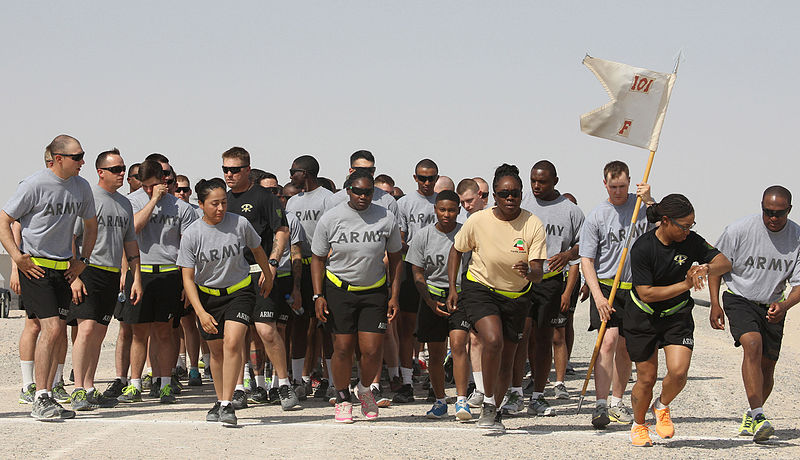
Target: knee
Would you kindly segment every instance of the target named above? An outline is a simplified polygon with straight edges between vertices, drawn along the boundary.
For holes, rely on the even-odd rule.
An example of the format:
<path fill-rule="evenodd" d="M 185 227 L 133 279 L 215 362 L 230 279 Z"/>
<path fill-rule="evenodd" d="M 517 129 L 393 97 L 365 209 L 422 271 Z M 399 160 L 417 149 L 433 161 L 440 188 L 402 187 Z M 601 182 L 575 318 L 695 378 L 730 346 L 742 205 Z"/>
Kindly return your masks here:
<path fill-rule="evenodd" d="M 483 350 L 493 354 L 500 353 L 503 347 L 503 339 L 501 334 L 494 334 L 490 333 L 483 337 L 482 336 L 481 342 Z"/>
<path fill-rule="evenodd" d="M 762 341 L 760 337 L 756 336 L 757 337 L 751 337 L 743 338 L 740 342 L 742 346 L 744 351 L 744 355 L 746 359 L 751 359 L 760 358 L 762 354 Z"/>
<path fill-rule="evenodd" d="M 668 371 L 672 378 L 673 378 L 678 382 L 682 384 L 686 382 L 688 378 L 688 369 L 680 369 L 676 370 Z"/>
<path fill-rule="evenodd" d="M 636 381 L 637 385 L 641 385 L 647 388 L 651 388 L 655 385 L 656 379 L 656 373 L 644 372 L 637 370 L 637 377 Z"/>

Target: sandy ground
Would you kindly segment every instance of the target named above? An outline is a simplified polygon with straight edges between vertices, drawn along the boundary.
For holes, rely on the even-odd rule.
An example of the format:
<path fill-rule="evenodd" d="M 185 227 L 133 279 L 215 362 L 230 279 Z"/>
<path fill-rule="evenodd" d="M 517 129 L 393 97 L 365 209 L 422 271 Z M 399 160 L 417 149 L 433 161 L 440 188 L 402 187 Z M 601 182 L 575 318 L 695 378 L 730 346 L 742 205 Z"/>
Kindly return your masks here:
<path fill-rule="evenodd" d="M 708 324 L 708 308 L 695 307 L 695 353 L 687 387 L 671 405 L 677 436 L 663 441 L 653 434 L 656 446 L 649 449 L 631 447 L 628 439 L 629 425 L 613 424 L 601 432 L 590 426 L 590 411 L 594 401 L 592 383 L 582 413 L 575 415 L 579 393 L 596 335 L 584 332 L 588 321 L 588 302 L 579 305 L 576 320 L 577 337 L 573 359 L 579 374 L 568 378 L 567 385 L 574 396 L 570 401 L 553 401 L 559 415 L 545 418 L 522 416 L 505 418 L 506 434 L 489 433 L 452 420 L 430 421 L 423 416 L 431 404 L 423 402 L 426 392 L 417 387 L 418 403 L 382 409 L 378 421 L 368 422 L 358 416 L 354 425 L 343 426 L 333 423 L 333 409 L 325 402 L 308 400 L 301 411 L 284 413 L 277 406 L 255 406 L 237 412 L 240 428 L 227 428 L 204 421 L 205 413 L 214 401 L 211 383 L 184 392 L 177 405 L 165 406 L 146 398 L 143 403 L 79 414 L 75 420 L 58 423 L 40 423 L 29 417 L 30 406 L 17 404 L 20 381 L 17 341 L 23 325 L 21 311 L 12 311 L 11 318 L 0 321 L 4 331 L 0 340 L 0 451 L 3 458 L 40 458 L 177 457 L 208 458 L 274 455 L 296 458 L 426 458 L 535 457 L 692 458 L 800 458 L 800 421 L 795 390 L 800 382 L 800 344 L 797 335 L 799 318 L 793 310 L 788 322 L 782 355 L 777 370 L 775 389 L 765 409 L 776 427 L 776 434 L 767 444 L 757 445 L 735 434 L 742 414 L 747 405 L 740 376 L 741 350 L 734 348 L 728 332 L 713 331 Z M 113 374 L 113 354 L 117 325 L 113 322 L 103 349 L 98 377 L 102 389 Z M 71 368 L 68 356 L 65 374 Z"/>

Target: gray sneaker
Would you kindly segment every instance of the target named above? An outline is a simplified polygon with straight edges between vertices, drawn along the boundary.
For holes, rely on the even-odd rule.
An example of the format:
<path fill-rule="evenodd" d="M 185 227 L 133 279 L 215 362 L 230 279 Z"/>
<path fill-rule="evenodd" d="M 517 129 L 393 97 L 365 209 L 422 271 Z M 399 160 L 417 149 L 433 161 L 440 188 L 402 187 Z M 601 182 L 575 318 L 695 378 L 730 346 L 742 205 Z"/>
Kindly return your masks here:
<path fill-rule="evenodd" d="M 176 398 L 173 392 L 172 386 L 168 383 L 162 387 L 161 387 L 159 395 L 159 402 L 162 404 L 172 404 L 176 402 Z"/>
<path fill-rule="evenodd" d="M 301 384 L 293 384 L 292 386 L 299 401 L 305 401 L 307 398 L 306 388 L 304 384 L 300 383 Z"/>
<path fill-rule="evenodd" d="M 117 398 L 119 402 L 125 403 L 142 402 L 142 391 L 138 389 L 132 384 L 125 387 L 121 395 Z"/>
<path fill-rule="evenodd" d="M 243 409 L 248 407 L 247 403 L 248 399 L 245 390 L 235 390 L 232 396 L 231 404 L 233 405 L 233 409 L 238 410 Z"/>
<path fill-rule="evenodd" d="M 67 403 L 71 402 L 70 395 L 65 391 L 63 380 L 56 385 L 52 389 L 52 397 L 59 403 Z"/>
<path fill-rule="evenodd" d="M 219 411 L 219 421 L 226 425 L 237 426 L 238 420 L 235 414 L 235 410 L 231 403 L 221 407 Z"/>
<path fill-rule="evenodd" d="M 536 400 L 532 399 L 530 400 L 527 412 L 529 415 L 540 416 L 554 416 L 556 415 L 555 411 L 549 404 L 545 399 L 543 395 L 540 395 Z"/>
<path fill-rule="evenodd" d="M 106 396 L 95 389 L 86 393 L 86 397 L 87 401 L 93 406 L 97 408 L 112 408 L 116 406 L 119 402 L 116 398 L 110 398 L 104 397 Z"/>
<path fill-rule="evenodd" d="M 28 387 L 20 392 L 19 401 L 20 404 L 33 404 L 35 395 L 36 389 L 35 383 L 32 383 L 27 386 Z"/>
<path fill-rule="evenodd" d="M 511 414 L 515 414 L 521 412 L 525 409 L 525 404 L 522 396 L 515 392 L 509 390 L 505 397 L 501 406 L 503 414 L 507 415 Z"/>
<path fill-rule="evenodd" d="M 60 420 L 61 418 L 62 411 L 56 401 L 51 398 L 46 394 L 43 394 L 34 400 L 32 410 L 30 416 L 38 420 L 43 421 Z"/>
<path fill-rule="evenodd" d="M 629 424 L 633 422 L 633 417 L 630 409 L 621 403 L 617 404 L 608 408 L 608 416 L 611 421 L 613 421 L 624 424 Z"/>
<path fill-rule="evenodd" d="M 482 408 L 484 399 L 484 394 L 480 391 L 476 389 L 470 395 L 467 400 L 468 404 L 471 408 Z"/>
<path fill-rule="evenodd" d="M 91 404 L 87 399 L 87 393 L 84 389 L 80 388 L 73 391 L 71 397 L 71 401 L 73 410 L 78 411 L 89 411 L 97 408 Z"/>
<path fill-rule="evenodd" d="M 608 409 L 606 405 L 596 405 L 593 411 L 592 416 L 592 420 L 591 422 L 594 427 L 598 429 L 604 429 L 610 422 L 609 413 Z"/>
<path fill-rule="evenodd" d="M 326 392 L 326 396 L 328 399 L 330 405 L 334 406 L 336 405 L 337 393 L 334 386 L 330 385 L 327 389 Z"/>
<path fill-rule="evenodd" d="M 206 418 L 206 422 L 219 422 L 220 418 L 220 409 L 221 405 L 220 401 L 217 401 L 212 408 L 212 409 L 208 411 Z"/>
<path fill-rule="evenodd" d="M 505 429 L 501 421 L 500 416 L 501 412 L 497 410 L 496 406 L 485 402 L 482 407 L 481 413 L 476 425 L 478 428 L 487 429 Z"/>
<path fill-rule="evenodd" d="M 282 410 L 287 411 L 295 410 L 300 408 L 298 397 L 293 388 L 288 385 L 281 385 L 278 389 Z"/>
<path fill-rule="evenodd" d="M 560 383 L 554 387 L 554 392 L 556 400 L 557 399 L 570 399 L 570 395 L 566 387 L 563 383 Z"/>

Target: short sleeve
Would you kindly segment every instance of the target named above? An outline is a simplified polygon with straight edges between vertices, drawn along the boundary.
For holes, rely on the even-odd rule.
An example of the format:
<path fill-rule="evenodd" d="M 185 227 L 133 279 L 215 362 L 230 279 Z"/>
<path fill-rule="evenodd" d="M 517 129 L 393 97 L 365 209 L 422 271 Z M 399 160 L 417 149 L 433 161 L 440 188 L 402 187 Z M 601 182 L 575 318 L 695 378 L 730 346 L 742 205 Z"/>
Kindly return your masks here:
<path fill-rule="evenodd" d="M 424 248 L 427 242 L 427 231 L 426 233 L 416 236 L 410 244 L 406 257 L 406 262 L 407 262 L 421 268 L 424 268 Z"/>
<path fill-rule="evenodd" d="M 19 185 L 15 193 L 4 206 L 3 209 L 7 214 L 15 220 L 18 220 L 33 210 L 36 202 L 35 192 L 34 191 L 27 182 L 23 181 Z"/>
<path fill-rule="evenodd" d="M 183 267 L 192 268 L 196 268 L 196 245 L 198 240 L 189 232 L 181 239 L 178 256 L 176 263 L 176 265 Z"/>
<path fill-rule="evenodd" d="M 544 227 L 538 218 L 531 218 L 528 223 L 532 228 L 532 234 L 529 242 L 528 261 L 539 260 L 543 260 L 547 258 L 546 247 L 546 236 Z"/>
<path fill-rule="evenodd" d="M 260 246 L 262 241 L 260 236 L 250 222 L 246 218 L 242 217 L 238 217 L 240 223 L 239 225 L 243 226 L 243 235 L 245 244 L 248 248 L 252 249 Z"/>
<path fill-rule="evenodd" d="M 325 218 L 331 215 L 326 213 L 319 220 L 312 239 L 312 253 L 320 257 L 327 257 L 330 251 L 331 246 L 330 243 L 331 219 Z"/>
<path fill-rule="evenodd" d="M 726 226 L 716 243 L 716 248 L 730 259 L 732 260 L 735 255 L 735 250 L 737 246 L 734 232 L 731 231 L 731 226 Z"/>
<path fill-rule="evenodd" d="M 471 219 L 467 219 L 467 220 L 459 231 L 455 236 L 454 241 L 454 247 L 458 252 L 465 253 L 474 250 L 477 246 L 474 240 L 474 224 L 476 220 L 474 217 Z"/>
<path fill-rule="evenodd" d="M 303 226 L 300 223 L 297 219 L 292 219 L 290 227 L 290 245 L 294 245 L 298 244 L 307 240 Z"/>
<path fill-rule="evenodd" d="M 388 215 L 391 220 L 390 224 L 390 229 L 386 244 L 386 251 L 392 253 L 400 252 L 402 249 L 402 239 L 400 229 L 395 216 L 390 211 Z"/>
<path fill-rule="evenodd" d="M 591 258 L 593 259 L 597 257 L 598 237 L 598 233 L 597 228 L 593 214 L 589 214 L 591 215 L 582 223 L 579 240 L 580 244 L 579 249 L 579 253 L 580 257 Z"/>
<path fill-rule="evenodd" d="M 125 209 L 128 216 L 129 216 L 127 226 L 123 238 L 123 242 L 133 241 L 137 239 L 136 236 L 135 227 L 133 217 L 133 213 L 132 208 L 130 204 L 127 200 L 123 200 L 126 201 L 122 205 Z"/>
<path fill-rule="evenodd" d="M 651 261 L 649 259 L 649 252 L 646 245 L 638 244 L 641 240 L 637 240 L 632 249 L 630 254 L 631 264 L 631 268 L 633 284 L 638 286 L 643 285 L 650 286 L 654 285 L 654 278 L 651 265 Z"/>
<path fill-rule="evenodd" d="M 83 202 L 84 206 L 81 207 L 83 211 L 80 217 L 84 219 L 90 219 L 96 216 L 96 210 L 94 196 L 92 192 L 91 187 L 86 180 L 81 179 L 81 186 L 83 198 Z"/>
<path fill-rule="evenodd" d="M 575 231 L 573 240 L 570 244 L 571 247 L 575 245 L 580 243 L 580 235 L 584 222 L 585 218 L 583 213 L 579 207 L 575 206 L 572 213 L 572 224 Z"/>
<path fill-rule="evenodd" d="M 194 209 L 183 201 L 178 201 L 181 211 L 181 233 L 185 232 L 188 227 L 197 219 L 197 215 Z M 180 205 L 183 204 L 183 206 Z"/>
<path fill-rule="evenodd" d="M 696 238 L 696 256 L 699 262 L 702 264 L 711 262 L 715 256 L 721 253 L 719 250 L 710 244 L 703 238 L 699 235 L 695 234 Z"/>

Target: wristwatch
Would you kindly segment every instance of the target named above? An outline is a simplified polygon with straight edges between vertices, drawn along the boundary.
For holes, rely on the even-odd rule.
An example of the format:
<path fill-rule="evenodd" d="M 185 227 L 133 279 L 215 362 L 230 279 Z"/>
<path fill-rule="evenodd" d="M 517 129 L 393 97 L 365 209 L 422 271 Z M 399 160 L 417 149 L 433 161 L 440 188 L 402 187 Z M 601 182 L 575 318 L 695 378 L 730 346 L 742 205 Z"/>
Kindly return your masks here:
<path fill-rule="evenodd" d="M 276 267 L 279 265 L 279 261 L 276 259 L 269 259 L 268 262 L 271 266 Z"/>
<path fill-rule="evenodd" d="M 314 301 L 314 302 L 319 298 L 324 298 L 324 294 L 314 294 L 312 297 L 312 301 Z"/>
<path fill-rule="evenodd" d="M 84 257 L 79 257 L 79 259 L 77 259 L 83 263 L 88 266 L 90 262 L 90 260 L 88 258 Z"/>

